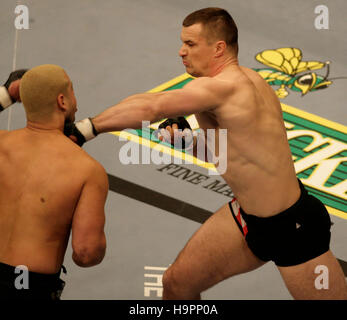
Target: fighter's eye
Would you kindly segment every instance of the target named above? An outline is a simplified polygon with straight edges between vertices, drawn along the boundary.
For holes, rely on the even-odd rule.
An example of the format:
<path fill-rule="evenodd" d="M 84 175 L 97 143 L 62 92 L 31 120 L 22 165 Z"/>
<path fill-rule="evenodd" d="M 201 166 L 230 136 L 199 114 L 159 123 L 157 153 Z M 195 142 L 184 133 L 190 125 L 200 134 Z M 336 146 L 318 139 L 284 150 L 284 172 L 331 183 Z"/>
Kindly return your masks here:
<path fill-rule="evenodd" d="M 309 85 L 312 84 L 313 79 L 311 74 L 305 74 L 307 75 L 303 75 L 300 77 L 298 79 L 299 84 Z"/>

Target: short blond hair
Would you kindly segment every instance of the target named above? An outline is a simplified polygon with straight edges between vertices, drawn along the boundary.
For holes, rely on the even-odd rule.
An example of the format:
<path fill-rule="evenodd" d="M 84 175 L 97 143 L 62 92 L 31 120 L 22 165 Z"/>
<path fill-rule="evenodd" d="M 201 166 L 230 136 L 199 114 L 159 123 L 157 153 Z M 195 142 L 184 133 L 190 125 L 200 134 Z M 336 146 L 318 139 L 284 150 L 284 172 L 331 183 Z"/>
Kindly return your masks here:
<path fill-rule="evenodd" d="M 23 77 L 20 84 L 20 96 L 26 112 L 28 120 L 38 120 L 41 118 L 46 118 L 52 115 L 57 102 L 57 98 L 59 94 L 66 94 L 70 83 L 70 81 L 64 69 L 59 66 L 50 64 L 45 64 L 33 68 L 26 72 Z"/>

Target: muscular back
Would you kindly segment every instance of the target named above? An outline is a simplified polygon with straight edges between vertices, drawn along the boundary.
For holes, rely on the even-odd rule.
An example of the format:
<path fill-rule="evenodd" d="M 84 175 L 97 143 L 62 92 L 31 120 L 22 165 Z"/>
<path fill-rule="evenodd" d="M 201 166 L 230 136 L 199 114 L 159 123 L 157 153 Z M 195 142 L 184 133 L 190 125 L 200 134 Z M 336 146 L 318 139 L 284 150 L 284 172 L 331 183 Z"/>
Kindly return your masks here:
<path fill-rule="evenodd" d="M 70 233 L 74 211 L 79 200 L 82 188 L 90 172 L 95 166 L 95 161 L 61 133 L 39 132 L 26 128 L 10 132 L 1 133 L 0 140 L 0 262 L 15 266 L 20 264 L 25 265 L 32 271 L 44 273 L 54 273 L 59 270 L 63 260 Z"/>
<path fill-rule="evenodd" d="M 248 213 L 260 216 L 270 216 L 286 209 L 296 202 L 300 193 L 284 125 L 280 103 L 271 87 L 254 71 L 243 67 L 238 67 L 232 70 L 225 71 L 212 80 L 218 85 L 221 94 L 224 98 L 218 106 L 212 110 L 201 114 L 197 117 L 201 126 L 215 122 L 218 128 L 228 129 L 227 171 L 222 177 L 227 181 L 244 210 Z"/>

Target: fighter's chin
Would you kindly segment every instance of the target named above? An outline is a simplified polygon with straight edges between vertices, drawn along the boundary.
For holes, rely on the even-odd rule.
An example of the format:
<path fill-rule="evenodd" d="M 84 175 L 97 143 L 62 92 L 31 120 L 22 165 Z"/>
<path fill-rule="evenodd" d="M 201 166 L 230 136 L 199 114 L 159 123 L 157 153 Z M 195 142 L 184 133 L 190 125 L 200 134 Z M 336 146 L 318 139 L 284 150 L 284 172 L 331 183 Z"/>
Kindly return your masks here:
<path fill-rule="evenodd" d="M 186 66 L 186 72 L 190 75 L 194 77 L 200 77 L 202 76 L 201 73 L 200 73 L 196 70 L 193 69 L 193 68 Z"/>
<path fill-rule="evenodd" d="M 187 67 L 184 69 L 186 69 L 186 73 L 187 73 L 192 76 L 194 76 L 194 72 L 191 68 Z"/>
<path fill-rule="evenodd" d="M 195 71 L 188 71 L 187 69 L 187 73 L 193 77 L 200 77 L 203 76 L 199 73 Z"/>

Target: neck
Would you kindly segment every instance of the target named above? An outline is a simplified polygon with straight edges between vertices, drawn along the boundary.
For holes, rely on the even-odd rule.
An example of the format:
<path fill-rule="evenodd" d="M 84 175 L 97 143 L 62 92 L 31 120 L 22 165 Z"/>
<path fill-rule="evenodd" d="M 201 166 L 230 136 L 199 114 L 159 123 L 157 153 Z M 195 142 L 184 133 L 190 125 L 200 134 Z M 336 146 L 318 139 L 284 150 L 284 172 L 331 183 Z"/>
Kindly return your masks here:
<path fill-rule="evenodd" d="M 62 133 L 64 129 L 64 121 L 56 119 L 52 119 L 48 120 L 27 120 L 27 123 L 26 128 L 29 130 L 44 133 Z"/>
<path fill-rule="evenodd" d="M 238 58 L 234 56 L 230 56 L 226 57 L 217 63 L 211 68 L 209 76 L 211 77 L 215 77 L 228 67 L 231 66 L 238 66 Z"/>

